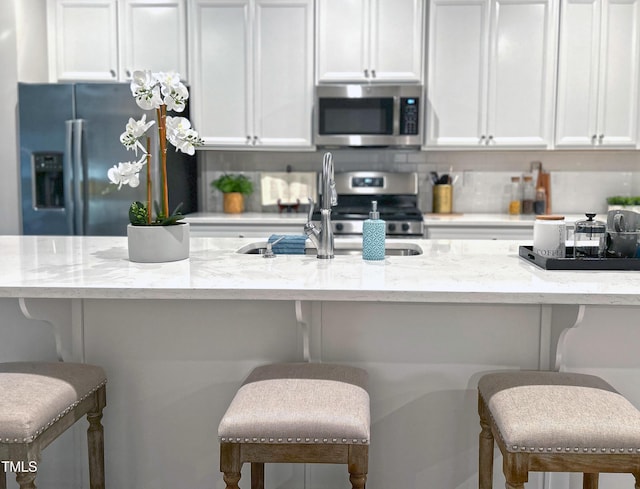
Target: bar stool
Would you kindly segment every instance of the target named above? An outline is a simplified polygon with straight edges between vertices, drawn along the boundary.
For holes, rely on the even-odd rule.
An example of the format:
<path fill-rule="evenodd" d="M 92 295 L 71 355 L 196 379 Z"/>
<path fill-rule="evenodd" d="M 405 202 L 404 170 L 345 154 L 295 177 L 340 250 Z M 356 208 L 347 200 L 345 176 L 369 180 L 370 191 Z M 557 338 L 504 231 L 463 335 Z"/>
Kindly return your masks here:
<path fill-rule="evenodd" d="M 503 455 L 503 468 L 507 489 L 523 489 L 530 471 L 553 472 L 583 472 L 583 489 L 598 489 L 598 473 L 631 473 L 636 477 L 635 489 L 640 488 L 640 412 L 611 386 L 601 378 L 591 375 L 563 372 L 520 371 L 485 374 L 478 383 L 480 424 L 482 428 L 479 438 L 479 489 L 492 488 L 493 446 L 494 439 Z"/>
<path fill-rule="evenodd" d="M 104 461 L 102 411 L 106 404 L 105 390 L 106 376 L 102 368 L 88 364 L 31 362 L 15 362 L 11 363 L 0 363 L 0 460 L 4 462 L 0 470 L 0 489 L 6 489 L 6 471 L 15 471 L 19 489 L 34 489 L 36 473 L 42 450 L 84 415 L 89 420 L 88 439 L 90 489 L 104 489 Z"/>
<path fill-rule="evenodd" d="M 368 454 L 370 431 L 370 402 L 366 387 L 368 375 L 363 369 L 339 365 L 315 363 L 286 363 L 261 366 L 254 369 L 237 392 L 221 421 L 218 430 L 220 445 L 220 467 L 227 489 L 238 489 L 242 464 L 251 462 L 251 489 L 264 489 L 264 463 L 320 463 L 347 464 L 352 489 L 364 489 L 368 468 Z"/>

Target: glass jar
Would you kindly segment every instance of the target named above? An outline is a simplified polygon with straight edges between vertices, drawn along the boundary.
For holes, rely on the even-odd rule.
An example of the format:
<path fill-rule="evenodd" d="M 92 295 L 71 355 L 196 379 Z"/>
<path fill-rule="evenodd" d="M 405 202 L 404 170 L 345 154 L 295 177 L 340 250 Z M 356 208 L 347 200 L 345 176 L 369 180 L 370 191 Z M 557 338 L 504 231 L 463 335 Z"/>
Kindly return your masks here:
<path fill-rule="evenodd" d="M 521 212 L 522 195 L 522 191 L 520 181 L 520 177 L 511 177 L 510 194 L 510 199 L 508 211 L 509 215 L 519 215 Z"/>
<path fill-rule="evenodd" d="M 604 256 L 606 238 L 606 224 L 600 221 L 594 220 L 596 213 L 586 213 L 587 220 L 578 221 L 575 223 L 574 238 L 574 258 L 599 258 Z"/>
<path fill-rule="evenodd" d="M 546 214 L 547 210 L 546 197 L 546 191 L 544 187 L 537 187 L 536 191 L 534 203 L 534 214 L 541 215 Z"/>
<path fill-rule="evenodd" d="M 534 213 L 534 203 L 536 191 L 533 182 L 533 177 L 530 175 L 525 175 L 523 178 L 523 187 L 522 210 L 522 214 L 525 214 L 529 215 Z"/>

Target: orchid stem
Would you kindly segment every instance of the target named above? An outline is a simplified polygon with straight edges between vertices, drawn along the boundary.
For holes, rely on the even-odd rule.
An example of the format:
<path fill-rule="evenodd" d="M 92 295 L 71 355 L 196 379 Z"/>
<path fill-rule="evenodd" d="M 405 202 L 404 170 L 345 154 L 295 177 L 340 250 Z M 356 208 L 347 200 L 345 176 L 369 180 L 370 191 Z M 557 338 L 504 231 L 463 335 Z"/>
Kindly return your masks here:
<path fill-rule="evenodd" d="M 151 165 L 151 141 L 150 137 L 146 137 L 146 152 L 147 166 L 146 170 L 147 182 L 147 223 L 151 225 L 152 217 L 152 188 Z"/>
<path fill-rule="evenodd" d="M 161 163 L 162 196 L 162 209 L 164 217 L 169 217 L 168 189 L 166 155 L 167 151 L 166 134 L 166 105 L 162 105 L 157 109 L 158 123 L 159 139 Z"/>

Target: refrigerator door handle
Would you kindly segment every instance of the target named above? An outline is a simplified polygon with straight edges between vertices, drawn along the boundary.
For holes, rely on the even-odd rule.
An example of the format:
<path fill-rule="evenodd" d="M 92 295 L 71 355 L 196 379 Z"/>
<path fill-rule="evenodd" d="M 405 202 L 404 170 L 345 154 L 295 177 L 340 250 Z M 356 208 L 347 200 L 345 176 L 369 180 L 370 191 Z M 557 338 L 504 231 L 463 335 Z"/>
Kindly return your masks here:
<path fill-rule="evenodd" d="M 74 120 L 67 120 L 65 123 L 65 156 L 63 159 L 63 180 L 64 202 L 64 206 L 66 213 L 67 228 L 69 234 L 75 234 L 74 216 L 76 211 L 74 203 L 74 166 L 73 162 L 74 156 L 73 150 Z"/>
<path fill-rule="evenodd" d="M 73 179 L 73 198 L 75 207 L 74 216 L 74 235 L 85 235 L 85 210 L 83 190 L 85 174 L 84 176 L 83 154 L 82 141 L 83 125 L 84 121 L 81 119 L 76 119 L 72 121 L 73 131 Z"/>

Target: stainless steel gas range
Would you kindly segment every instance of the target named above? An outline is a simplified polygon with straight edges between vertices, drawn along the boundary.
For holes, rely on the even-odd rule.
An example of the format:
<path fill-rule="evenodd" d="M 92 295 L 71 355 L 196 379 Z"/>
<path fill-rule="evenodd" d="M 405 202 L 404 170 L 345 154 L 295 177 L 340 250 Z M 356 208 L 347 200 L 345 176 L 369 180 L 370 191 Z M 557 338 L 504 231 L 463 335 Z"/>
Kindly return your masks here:
<path fill-rule="evenodd" d="M 338 205 L 332 208 L 331 218 L 334 235 L 339 236 L 347 236 L 362 235 L 363 221 L 368 218 L 372 200 L 377 201 L 381 219 L 385 220 L 387 237 L 401 238 L 406 237 L 418 238 L 424 236 L 424 222 L 423 215 L 417 205 L 418 187 L 418 178 L 416 173 L 377 172 L 369 171 L 358 171 L 356 172 L 344 172 L 335 174 L 335 185 L 338 196 Z M 320 221 L 319 211 L 315 210 L 312 221 Z"/>

